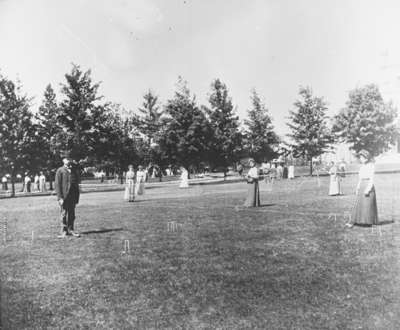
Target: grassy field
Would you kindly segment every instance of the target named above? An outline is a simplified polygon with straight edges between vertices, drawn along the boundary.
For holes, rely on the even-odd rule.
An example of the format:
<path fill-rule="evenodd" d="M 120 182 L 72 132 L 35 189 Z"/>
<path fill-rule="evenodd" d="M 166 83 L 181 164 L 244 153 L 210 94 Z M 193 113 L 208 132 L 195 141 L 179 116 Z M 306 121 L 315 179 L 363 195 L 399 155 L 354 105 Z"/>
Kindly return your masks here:
<path fill-rule="evenodd" d="M 302 178 L 279 182 L 272 186 L 261 183 L 262 208 L 248 209 L 242 207 L 247 188 L 245 183 L 233 183 L 191 186 L 188 190 L 181 190 L 175 185 L 151 188 L 135 203 L 122 202 L 122 191 L 83 194 L 77 213 L 76 228 L 83 234 L 81 238 L 56 239 L 59 228 L 58 211 L 54 196 L 31 197 L 2 200 L 0 226 L 7 219 L 7 242 L 1 231 L 0 256 L 0 318 L 3 329 L 249 329 L 400 329 L 400 271 L 399 264 L 400 230 L 397 220 L 400 215 L 400 174 L 375 176 L 381 225 L 376 227 L 345 229 L 344 224 L 354 201 L 355 175 L 344 180 L 344 197 L 327 197 L 328 178 Z"/>

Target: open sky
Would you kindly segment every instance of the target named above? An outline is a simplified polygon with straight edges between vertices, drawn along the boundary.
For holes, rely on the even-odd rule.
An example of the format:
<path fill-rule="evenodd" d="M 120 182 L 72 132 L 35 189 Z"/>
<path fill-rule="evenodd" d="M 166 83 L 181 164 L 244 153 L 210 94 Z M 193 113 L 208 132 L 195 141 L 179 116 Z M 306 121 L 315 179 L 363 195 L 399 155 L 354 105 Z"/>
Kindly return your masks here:
<path fill-rule="evenodd" d="M 12 79 L 19 78 L 28 94 L 35 97 L 36 107 L 40 104 L 45 86 L 50 82 L 58 92 L 65 73 L 70 70 L 72 62 L 81 65 L 82 69 L 92 69 L 94 81 L 102 81 L 101 92 L 107 100 L 120 103 L 127 109 L 136 110 L 145 91 L 150 88 L 155 91 L 163 102 L 172 97 L 179 74 L 188 81 L 189 87 L 201 103 L 206 102 L 212 79 L 219 78 L 227 84 L 239 115 L 243 120 L 250 105 L 249 92 L 253 87 L 263 96 L 280 134 L 287 133 L 285 121 L 295 99 L 300 85 L 311 86 L 316 95 L 326 97 L 332 115 L 344 106 L 349 90 L 373 82 L 379 85 L 386 100 L 392 100 L 396 105 L 400 105 L 400 44 L 398 36 L 400 29 L 400 2 L 395 0 L 338 0 L 332 1 L 310 0 L 65 0 L 0 0 L 0 72 Z"/>

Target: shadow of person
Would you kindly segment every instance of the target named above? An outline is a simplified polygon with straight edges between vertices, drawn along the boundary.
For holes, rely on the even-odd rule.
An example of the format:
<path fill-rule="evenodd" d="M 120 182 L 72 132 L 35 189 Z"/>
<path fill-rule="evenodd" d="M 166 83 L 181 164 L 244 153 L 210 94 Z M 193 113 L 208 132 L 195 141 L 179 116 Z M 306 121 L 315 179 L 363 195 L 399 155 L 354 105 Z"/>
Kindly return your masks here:
<path fill-rule="evenodd" d="M 379 221 L 377 225 L 385 225 L 392 224 L 396 221 L 392 220 L 385 220 L 383 221 Z"/>
<path fill-rule="evenodd" d="M 88 231 L 80 232 L 81 235 L 85 235 L 94 234 L 105 233 L 109 232 L 120 231 L 124 230 L 124 228 L 114 228 L 112 229 L 104 229 L 92 230 Z"/>
<path fill-rule="evenodd" d="M 268 204 L 259 204 L 261 205 L 257 207 L 269 207 L 277 205 L 278 204 L 272 203 Z"/>

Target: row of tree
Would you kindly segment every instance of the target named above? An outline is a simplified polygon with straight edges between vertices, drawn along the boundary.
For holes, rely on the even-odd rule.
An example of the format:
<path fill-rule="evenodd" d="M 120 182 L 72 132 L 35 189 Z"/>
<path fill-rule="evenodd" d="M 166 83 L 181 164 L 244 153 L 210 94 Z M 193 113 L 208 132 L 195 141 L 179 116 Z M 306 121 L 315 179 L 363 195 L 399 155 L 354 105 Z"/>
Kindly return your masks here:
<path fill-rule="evenodd" d="M 99 84 L 92 81 L 90 70 L 85 72 L 77 65 L 73 65 L 71 72 L 65 75 L 65 82 L 61 84 L 59 101 L 52 86 L 48 85 L 44 93 L 44 98 L 37 112 L 32 111 L 32 99 L 23 93 L 20 82 L 14 82 L 6 77 L 0 75 L 0 172 L 11 174 L 12 182 L 18 172 L 45 170 L 51 178 L 61 161 L 61 151 L 68 150 L 84 167 L 93 166 L 109 171 L 123 172 L 130 163 L 135 165 L 153 163 L 162 167 L 169 164 L 196 167 L 202 166 L 219 167 L 225 171 L 227 167 L 242 158 L 249 156 L 259 161 L 269 160 L 278 156 L 283 142 L 275 132 L 270 113 L 262 99 L 254 89 L 251 94 L 251 107 L 248 111 L 248 118 L 241 124 L 226 85 L 217 78 L 212 83 L 207 105 L 199 105 L 183 79 L 179 78 L 174 95 L 162 106 L 152 90 L 146 93 L 138 113 L 124 110 L 120 105 L 104 101 L 98 92 Z M 345 108 L 336 115 L 331 126 L 327 114 L 327 105 L 323 98 L 314 96 L 310 88 L 300 88 L 299 97 L 290 113 L 288 125 L 291 131 L 290 140 L 286 145 L 286 151 L 310 161 L 329 149 L 334 142 L 347 141 L 355 151 L 365 149 L 376 155 L 387 149 L 397 138 L 396 111 L 392 105 L 384 103 L 376 85 L 368 85 L 351 92 Z"/>

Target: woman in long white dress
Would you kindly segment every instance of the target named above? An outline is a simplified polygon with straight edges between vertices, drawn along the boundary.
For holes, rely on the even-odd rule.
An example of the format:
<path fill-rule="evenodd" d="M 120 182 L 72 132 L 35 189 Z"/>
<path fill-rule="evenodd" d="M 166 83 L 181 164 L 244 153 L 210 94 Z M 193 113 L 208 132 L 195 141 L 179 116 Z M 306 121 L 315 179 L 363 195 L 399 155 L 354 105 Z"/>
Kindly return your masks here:
<path fill-rule="evenodd" d="M 329 195 L 332 196 L 336 196 L 341 194 L 340 187 L 340 177 L 338 171 L 338 169 L 334 162 L 331 162 L 329 171 L 330 179 Z"/>
<path fill-rule="evenodd" d="M 37 173 L 34 177 L 34 185 L 32 189 L 33 192 L 33 190 L 40 191 L 40 177 Z"/>
<path fill-rule="evenodd" d="M 352 211 L 350 222 L 345 225 L 351 227 L 356 224 L 359 225 L 378 225 L 378 216 L 376 195 L 374 183 L 374 174 L 375 168 L 372 157 L 368 151 L 363 150 L 359 152 L 359 158 L 362 165 L 359 170 L 359 176 L 356 191 L 356 203 Z"/>
<path fill-rule="evenodd" d="M 182 166 L 180 167 L 181 173 L 181 181 L 179 187 L 180 188 L 188 188 L 189 186 L 188 178 L 189 176 L 188 171 Z"/>
<path fill-rule="evenodd" d="M 135 173 L 133 169 L 133 165 L 129 165 L 129 168 L 127 172 L 126 173 L 126 183 L 124 199 L 125 200 L 129 202 L 133 202 L 135 198 Z"/>
<path fill-rule="evenodd" d="M 41 192 L 45 192 L 47 190 L 46 185 L 46 178 L 43 172 L 41 170 L 39 178 L 39 191 Z"/>
<path fill-rule="evenodd" d="M 139 165 L 138 170 L 136 173 L 136 185 L 135 194 L 138 195 L 144 195 L 145 193 L 145 185 L 147 174 L 148 173 L 144 170 L 143 166 Z"/>
<path fill-rule="evenodd" d="M 249 207 L 259 207 L 260 205 L 259 180 L 259 176 L 258 169 L 256 166 L 255 160 L 253 159 L 249 159 L 250 168 L 246 176 L 247 179 L 248 191 L 247 197 L 244 206 Z"/>
<path fill-rule="evenodd" d="M 292 163 L 288 168 L 288 179 L 294 179 L 295 176 L 294 171 L 294 166 Z"/>

